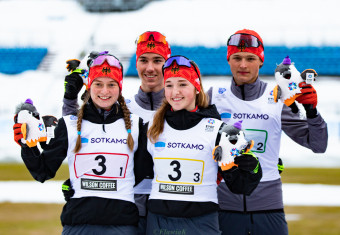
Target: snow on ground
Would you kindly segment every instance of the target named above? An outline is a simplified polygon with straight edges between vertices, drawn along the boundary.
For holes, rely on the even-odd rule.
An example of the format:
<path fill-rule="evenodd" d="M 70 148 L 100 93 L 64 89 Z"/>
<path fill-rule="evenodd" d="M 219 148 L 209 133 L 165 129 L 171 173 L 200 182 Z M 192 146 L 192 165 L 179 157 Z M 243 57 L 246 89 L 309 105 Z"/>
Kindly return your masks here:
<path fill-rule="evenodd" d="M 49 181 L 44 183 L 29 181 L 0 181 L 0 188 L 2 189 L 0 193 L 0 202 L 25 203 L 65 203 L 61 189 L 62 181 Z M 298 184 L 283 184 L 283 200 L 285 205 L 294 206 L 340 206 L 340 186 L 322 185 L 310 184 L 312 185 Z M 25 193 L 23 197 L 23 192 Z"/>

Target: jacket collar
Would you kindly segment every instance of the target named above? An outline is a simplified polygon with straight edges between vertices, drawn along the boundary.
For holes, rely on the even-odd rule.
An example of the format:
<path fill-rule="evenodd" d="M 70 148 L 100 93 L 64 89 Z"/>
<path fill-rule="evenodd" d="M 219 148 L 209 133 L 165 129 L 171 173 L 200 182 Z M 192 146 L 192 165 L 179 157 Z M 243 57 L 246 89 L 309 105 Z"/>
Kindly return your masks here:
<path fill-rule="evenodd" d="M 259 79 L 258 77 L 254 83 L 241 85 L 240 86 L 235 83 L 234 79 L 232 79 L 231 86 L 231 90 L 234 95 L 238 98 L 243 100 L 248 101 L 254 100 L 262 96 L 266 88 L 267 84 Z"/>
<path fill-rule="evenodd" d="M 114 104 L 114 105 L 111 110 L 107 111 L 102 109 L 97 109 L 94 105 L 91 99 L 90 99 L 86 105 L 85 107 L 84 114 L 83 118 L 93 123 L 100 124 L 107 124 L 112 123 L 121 118 L 123 118 L 123 113 L 118 103 Z"/>
<path fill-rule="evenodd" d="M 220 120 L 221 119 L 215 105 L 210 105 L 206 108 L 200 108 L 195 112 L 191 112 L 186 110 L 172 111 L 170 110 L 172 109 L 167 110 L 165 115 L 165 119 L 169 125 L 173 128 L 177 130 L 184 130 L 189 129 L 195 126 L 204 118 L 215 118 Z"/>
<path fill-rule="evenodd" d="M 138 92 L 135 96 L 135 100 L 139 106 L 147 110 L 156 110 L 161 106 L 164 96 L 164 89 L 163 89 L 158 92 L 151 92 L 147 93 L 141 90 L 143 89 L 139 88 Z"/>

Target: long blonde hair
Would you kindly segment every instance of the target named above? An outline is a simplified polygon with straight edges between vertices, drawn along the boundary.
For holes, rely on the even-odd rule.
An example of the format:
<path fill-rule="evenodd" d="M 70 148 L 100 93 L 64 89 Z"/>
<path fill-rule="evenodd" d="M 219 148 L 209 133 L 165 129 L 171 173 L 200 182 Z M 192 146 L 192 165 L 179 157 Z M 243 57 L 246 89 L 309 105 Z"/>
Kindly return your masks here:
<path fill-rule="evenodd" d="M 117 100 L 123 112 L 123 118 L 125 123 L 125 127 L 128 132 L 127 143 L 128 147 L 132 152 L 134 145 L 134 141 L 131 134 L 131 125 L 130 112 L 126 104 L 124 97 L 120 94 Z M 84 114 L 85 107 L 88 102 L 90 98 L 90 92 L 87 92 L 87 93 L 84 98 L 84 101 L 78 113 L 77 128 L 78 135 L 76 144 L 74 150 L 75 154 L 79 152 L 81 148 L 81 134 L 82 121 Z"/>
<path fill-rule="evenodd" d="M 166 111 L 171 109 L 171 106 L 168 101 L 164 98 L 161 106 L 156 112 L 154 116 L 152 124 L 148 131 L 148 137 L 151 142 L 154 143 L 158 140 L 159 136 L 163 133 L 164 127 L 165 115 Z M 199 77 L 201 89 L 199 93 L 196 96 L 195 105 L 197 105 L 199 109 L 200 108 L 204 108 L 208 107 L 209 103 L 209 98 L 204 91 L 202 82 L 200 74 L 199 73 Z M 194 63 L 194 66 L 198 67 L 192 60 L 191 63 Z"/>

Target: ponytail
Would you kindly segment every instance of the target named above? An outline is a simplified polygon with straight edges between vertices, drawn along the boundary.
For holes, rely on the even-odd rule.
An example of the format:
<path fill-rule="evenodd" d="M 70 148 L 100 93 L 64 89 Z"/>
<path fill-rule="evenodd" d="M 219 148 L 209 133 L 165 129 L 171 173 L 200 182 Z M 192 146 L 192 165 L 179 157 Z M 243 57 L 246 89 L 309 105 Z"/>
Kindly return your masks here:
<path fill-rule="evenodd" d="M 80 151 L 81 147 L 81 132 L 82 120 L 84 115 L 84 111 L 86 103 L 89 101 L 90 97 L 90 93 L 88 92 L 87 92 L 84 98 L 84 101 L 78 113 L 77 118 L 78 116 L 77 123 L 77 129 L 78 135 L 76 145 L 74 149 L 74 152 L 77 153 Z"/>
<path fill-rule="evenodd" d="M 131 130 L 131 125 L 130 112 L 126 104 L 124 97 L 120 94 L 118 98 L 118 102 L 120 105 L 123 112 L 124 119 L 125 125 L 125 127 L 128 133 L 127 144 L 130 150 L 132 151 L 134 146 L 134 141 L 132 137 Z"/>

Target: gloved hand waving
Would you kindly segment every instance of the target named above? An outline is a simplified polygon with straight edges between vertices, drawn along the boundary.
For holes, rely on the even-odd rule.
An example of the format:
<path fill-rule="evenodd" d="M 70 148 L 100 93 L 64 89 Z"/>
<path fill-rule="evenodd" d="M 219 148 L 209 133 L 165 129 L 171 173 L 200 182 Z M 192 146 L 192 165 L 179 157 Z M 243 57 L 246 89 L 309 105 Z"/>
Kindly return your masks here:
<path fill-rule="evenodd" d="M 73 72 L 65 77 L 64 86 L 65 89 L 64 94 L 64 98 L 69 99 L 77 99 L 78 95 L 78 94 L 82 88 L 83 84 L 83 79 L 81 75 L 86 71 L 83 70 L 74 68 L 74 66 L 78 63 L 74 63 L 70 64 L 71 61 L 75 61 L 73 60 L 68 60 L 67 63 L 69 63 L 67 69 L 72 71 Z"/>

